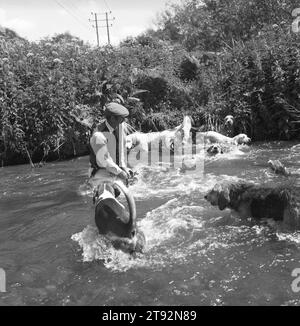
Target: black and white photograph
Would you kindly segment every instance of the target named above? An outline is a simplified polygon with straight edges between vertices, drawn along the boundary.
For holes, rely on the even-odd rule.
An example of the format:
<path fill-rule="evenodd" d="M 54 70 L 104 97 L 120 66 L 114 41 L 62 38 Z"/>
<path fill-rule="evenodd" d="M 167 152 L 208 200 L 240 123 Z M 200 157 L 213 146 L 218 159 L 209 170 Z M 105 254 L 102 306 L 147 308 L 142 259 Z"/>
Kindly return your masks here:
<path fill-rule="evenodd" d="M 124 321 L 131 324 L 137 321 L 187 321 L 200 320 L 200 307 L 225 306 L 300 306 L 300 0 L 0 0 L 0 306 L 71 306 L 98 307 L 97 321 Z M 127 308 L 130 313 L 118 313 L 117 307 Z M 144 307 L 144 315 L 136 311 Z"/>

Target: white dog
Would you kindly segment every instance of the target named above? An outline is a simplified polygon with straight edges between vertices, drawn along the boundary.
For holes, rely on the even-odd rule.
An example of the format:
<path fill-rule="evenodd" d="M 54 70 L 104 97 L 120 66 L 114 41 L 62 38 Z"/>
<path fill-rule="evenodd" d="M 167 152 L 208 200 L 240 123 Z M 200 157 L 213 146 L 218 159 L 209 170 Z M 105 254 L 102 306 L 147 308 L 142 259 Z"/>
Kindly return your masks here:
<path fill-rule="evenodd" d="M 216 143 L 225 144 L 237 145 L 246 144 L 250 142 L 252 140 L 245 134 L 240 134 L 232 138 L 230 137 L 225 136 L 217 132 L 213 131 L 207 131 L 209 132 L 200 133 L 204 136 L 205 142 L 205 143 L 210 144 Z"/>
<path fill-rule="evenodd" d="M 166 139 L 163 139 L 162 134 L 161 132 L 154 132 L 148 133 L 136 132 L 126 136 L 126 146 L 127 150 L 130 150 L 134 148 L 144 151 L 148 151 L 148 144 L 153 144 L 151 145 L 157 144 L 157 147 L 160 140 L 164 140 L 162 145 L 168 147 L 169 144 L 166 141 Z"/>
<path fill-rule="evenodd" d="M 190 131 L 192 126 L 191 121 L 191 117 L 185 116 L 182 124 L 173 129 L 169 130 L 165 130 L 160 132 L 152 132 L 148 133 L 136 132 L 126 136 L 126 146 L 127 150 L 138 147 L 138 149 L 144 151 L 148 151 L 148 145 L 150 144 L 159 146 L 159 142 L 162 141 L 162 146 L 168 149 L 171 149 L 175 142 L 181 142 L 184 146 L 188 142 L 190 135 Z"/>

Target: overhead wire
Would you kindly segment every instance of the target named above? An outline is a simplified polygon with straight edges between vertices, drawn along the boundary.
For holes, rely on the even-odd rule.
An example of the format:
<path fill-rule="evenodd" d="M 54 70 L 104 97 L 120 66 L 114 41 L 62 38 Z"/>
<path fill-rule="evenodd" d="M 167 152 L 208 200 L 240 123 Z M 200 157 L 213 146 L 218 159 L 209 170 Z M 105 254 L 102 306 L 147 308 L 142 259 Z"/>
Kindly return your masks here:
<path fill-rule="evenodd" d="M 80 19 L 69 9 L 64 5 L 61 4 L 58 0 L 54 0 L 57 4 L 58 5 L 62 8 L 70 15 L 75 19 L 83 26 L 89 30 L 90 30 L 90 26 L 89 26 L 86 24 Z"/>

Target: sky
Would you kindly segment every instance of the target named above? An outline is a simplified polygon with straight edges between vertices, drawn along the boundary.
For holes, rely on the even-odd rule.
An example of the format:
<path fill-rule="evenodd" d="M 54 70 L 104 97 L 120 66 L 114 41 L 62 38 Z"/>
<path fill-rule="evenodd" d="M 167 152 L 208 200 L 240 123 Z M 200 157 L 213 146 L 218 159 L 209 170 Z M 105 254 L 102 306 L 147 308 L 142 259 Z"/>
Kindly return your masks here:
<path fill-rule="evenodd" d="M 98 17 L 99 21 L 106 18 L 104 12 L 111 12 L 108 17 L 116 19 L 110 22 L 113 25 L 110 29 L 110 37 L 112 45 L 116 45 L 122 40 L 129 36 L 136 36 L 149 28 L 154 27 L 154 23 L 158 13 L 163 11 L 168 3 L 178 3 L 182 0 L 0 0 L 0 25 L 14 30 L 22 37 L 35 41 L 47 36 L 52 36 L 57 33 L 69 32 L 73 35 L 77 36 L 93 45 L 97 45 L 96 29 L 92 27 L 93 23 L 88 21 L 95 18 L 90 12 L 99 13 Z M 99 34 L 100 44 L 103 45 L 107 43 L 107 35 L 105 27 L 99 27 Z M 105 21 L 101 21 L 98 26 L 105 26 Z"/>

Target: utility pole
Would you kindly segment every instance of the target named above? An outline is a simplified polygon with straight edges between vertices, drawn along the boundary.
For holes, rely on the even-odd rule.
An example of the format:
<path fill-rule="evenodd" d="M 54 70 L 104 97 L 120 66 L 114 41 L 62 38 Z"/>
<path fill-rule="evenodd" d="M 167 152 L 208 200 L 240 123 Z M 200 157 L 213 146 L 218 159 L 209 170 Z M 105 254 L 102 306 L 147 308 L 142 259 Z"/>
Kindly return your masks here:
<path fill-rule="evenodd" d="M 97 13 L 93 13 L 93 12 L 90 14 L 94 15 L 95 19 L 94 17 L 94 20 L 89 19 L 90 22 L 95 22 L 95 26 L 93 25 L 92 25 L 96 30 L 97 42 L 98 48 L 99 46 L 99 37 L 98 24 Z"/>
<path fill-rule="evenodd" d="M 97 13 L 92 13 L 90 14 L 94 15 L 94 19 L 92 20 L 89 19 L 90 22 L 94 22 L 96 24 L 92 26 L 96 28 L 97 39 L 97 43 L 99 48 L 99 34 L 98 29 L 101 28 L 106 28 L 107 33 L 108 45 L 110 45 L 110 34 L 109 27 L 112 27 L 112 24 L 109 24 L 109 22 L 115 20 L 115 17 L 111 18 L 109 18 L 109 14 L 113 13 L 110 11 L 111 12 Z M 99 19 L 98 20 L 97 15 L 105 15 L 105 19 Z M 104 26 L 100 26 L 99 27 L 98 22 L 106 22 L 106 25 Z"/>
<path fill-rule="evenodd" d="M 110 45 L 110 39 L 109 30 L 109 26 L 108 21 L 109 23 L 108 14 L 109 13 L 105 12 L 106 17 L 106 21 L 107 33 L 108 41 L 108 45 Z"/>

